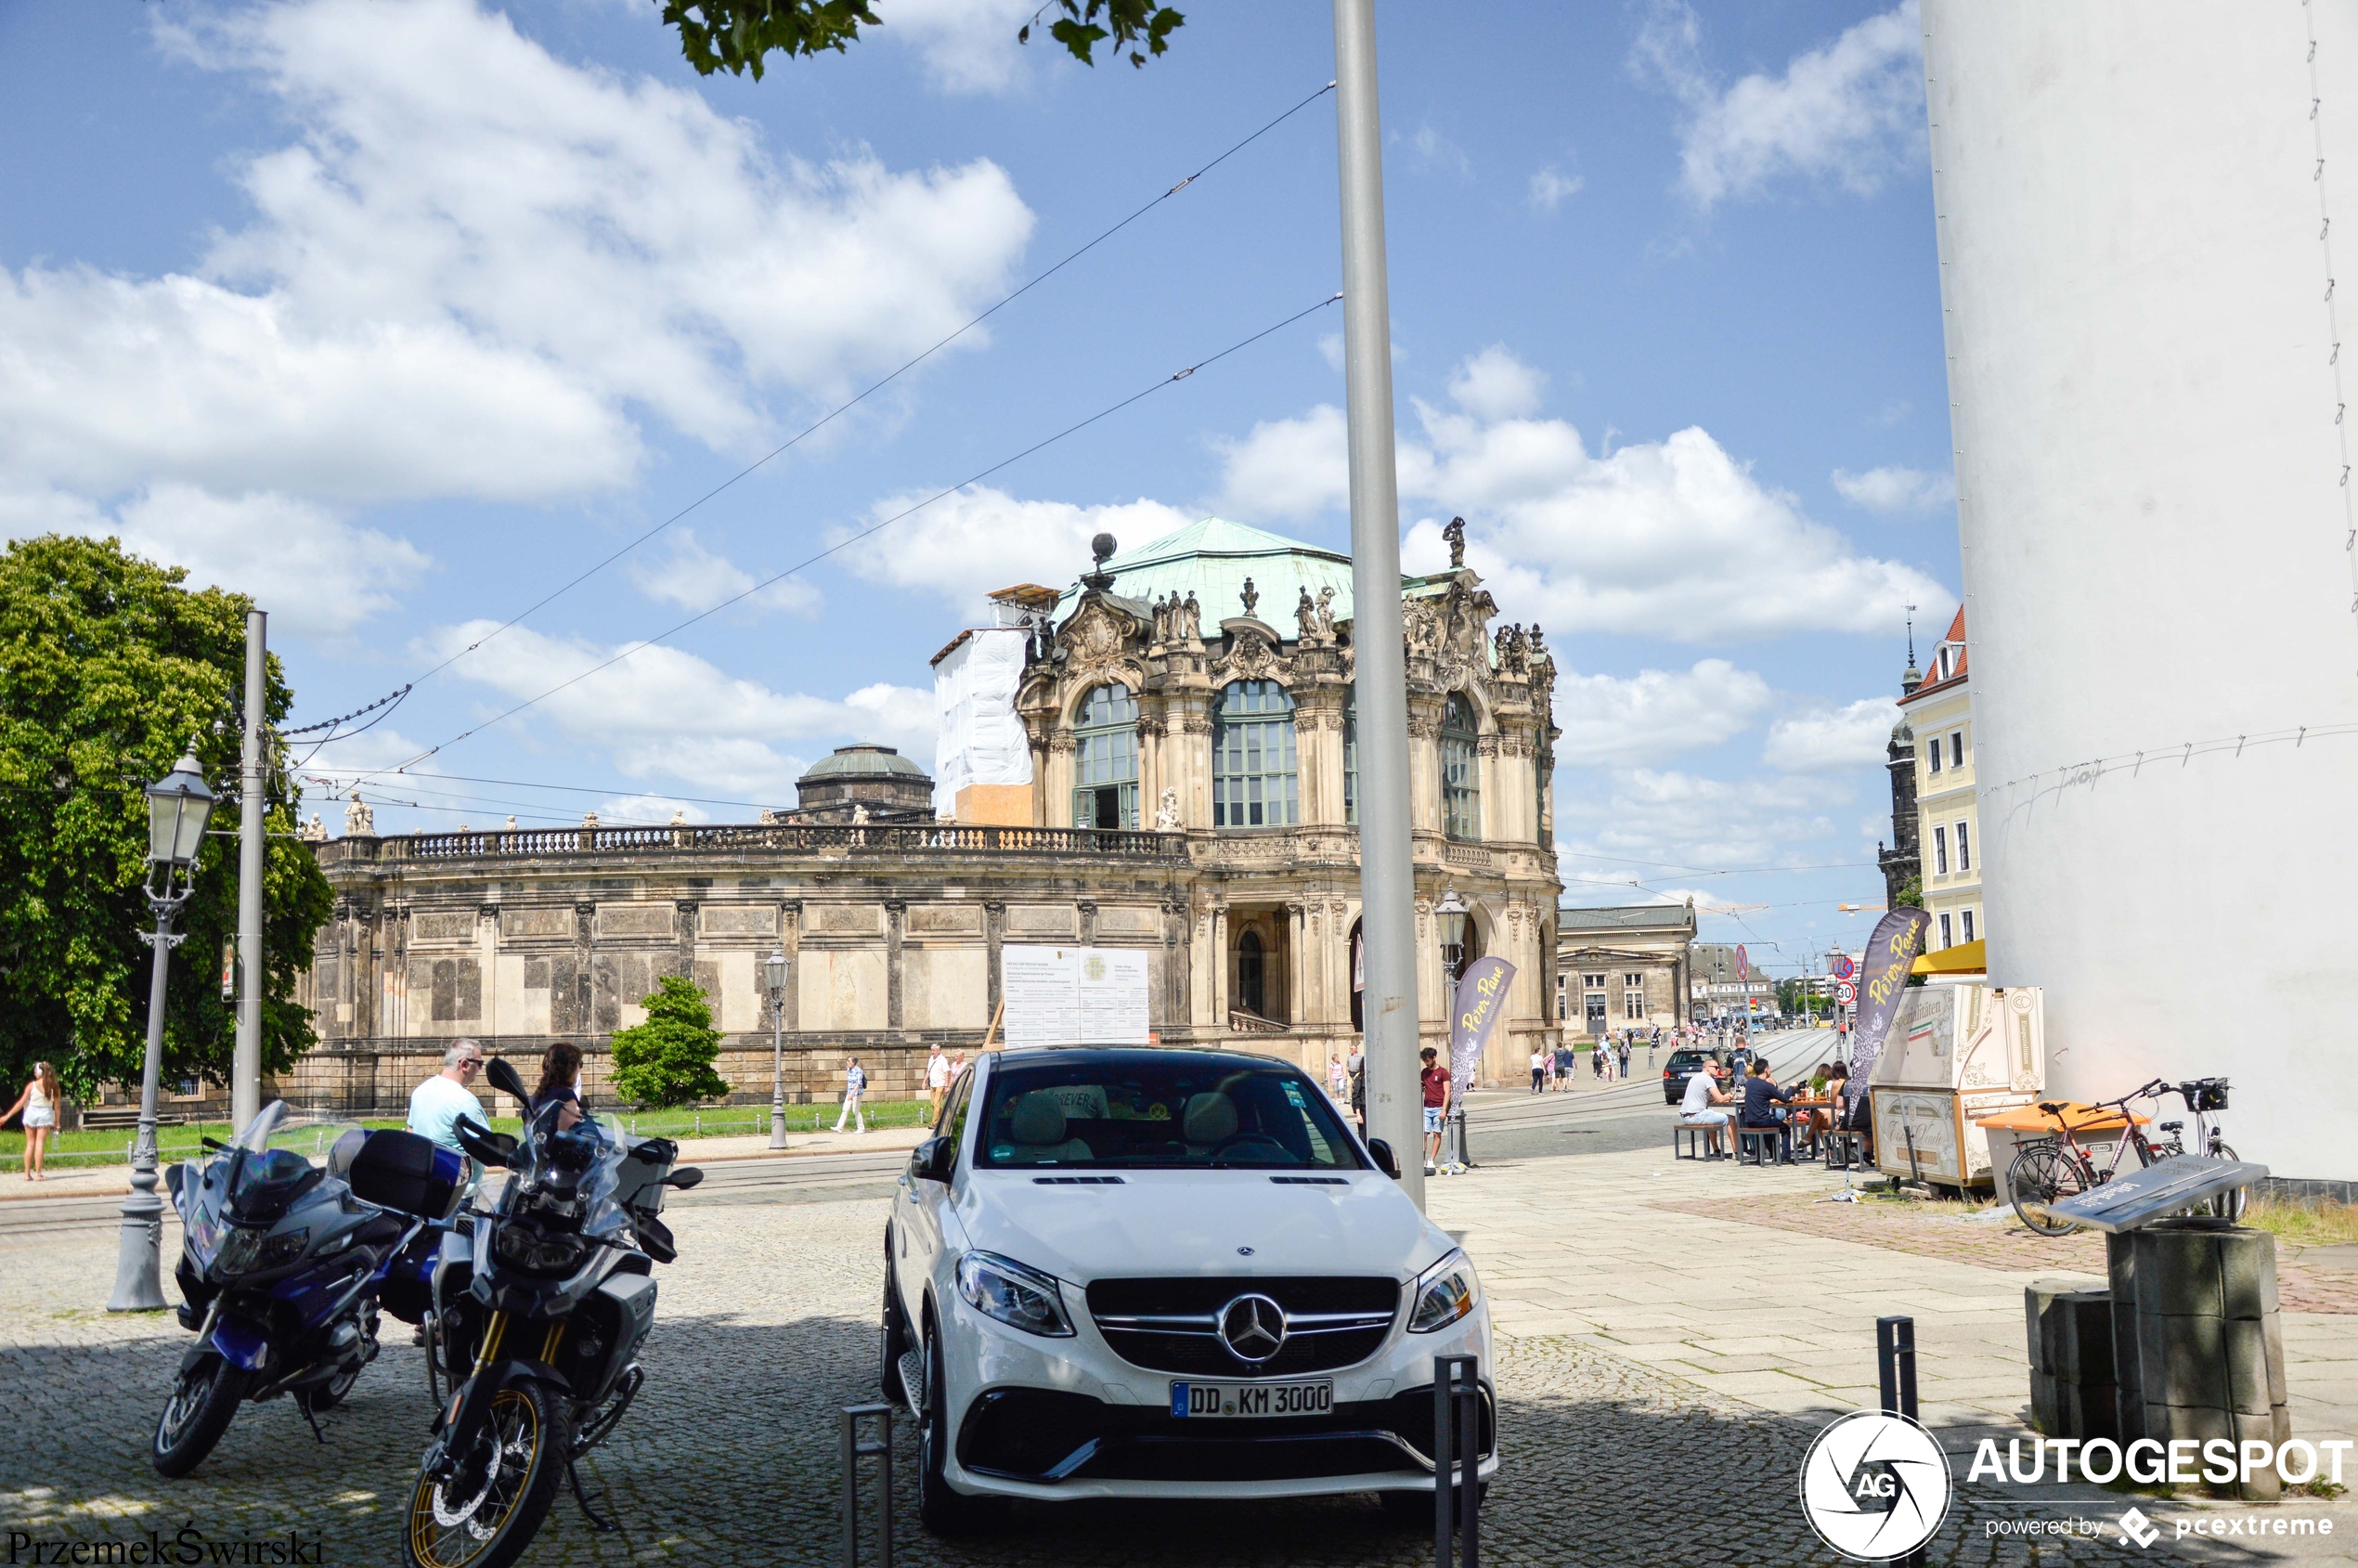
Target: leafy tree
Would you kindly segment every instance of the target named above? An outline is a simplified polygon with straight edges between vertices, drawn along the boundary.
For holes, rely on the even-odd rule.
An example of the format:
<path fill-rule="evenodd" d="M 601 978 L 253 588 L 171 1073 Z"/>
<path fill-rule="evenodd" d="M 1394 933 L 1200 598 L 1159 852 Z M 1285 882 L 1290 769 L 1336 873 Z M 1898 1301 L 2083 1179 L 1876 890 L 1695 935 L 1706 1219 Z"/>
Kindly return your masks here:
<path fill-rule="evenodd" d="M 773 51 L 791 58 L 831 50 L 843 53 L 862 28 L 885 25 L 873 7 L 889 0 L 660 0 L 662 22 L 679 31 L 683 57 L 702 75 L 720 71 L 763 78 L 765 56 Z M 1028 43 L 1033 28 L 1052 10 L 1064 12 L 1049 25 L 1048 34 L 1084 64 L 1095 65 L 1095 46 L 1110 39 L 1114 58 L 1127 51 L 1133 67 L 1142 67 L 1147 54 L 1165 54 L 1170 34 L 1185 23 L 1181 12 L 1150 0 L 1051 0 L 1017 32 L 1018 43 Z"/>
<path fill-rule="evenodd" d="M 141 893 L 149 833 L 142 786 L 162 776 L 190 743 L 216 795 L 215 826 L 234 828 L 240 751 L 235 712 L 243 692 L 245 597 L 181 587 L 187 573 L 129 556 L 115 540 L 46 537 L 9 544 L 0 553 L 0 1069 L 19 1082 L 36 1058 L 53 1061 L 71 1094 L 88 1098 L 102 1082 L 136 1082 L 143 1069 L 151 956 L 137 936 L 153 923 Z M 333 900 L 309 849 L 293 839 L 299 794 L 278 754 L 268 774 L 268 840 L 265 869 L 265 947 L 261 1022 L 264 1071 L 281 1073 L 316 1043 L 309 1012 L 292 994 Z M 226 1082 L 234 1055 L 234 1009 L 220 998 L 217 962 L 237 924 L 237 839 L 209 836 L 176 928 L 188 936 L 169 971 L 162 1071 Z M 266 670 L 266 718 L 275 723 L 289 712 L 292 696 L 275 656 Z"/>
<path fill-rule="evenodd" d="M 1910 876 L 1900 887 L 1892 902 L 1894 907 L 1906 907 L 1924 908 L 1924 902 L 1921 875 Z"/>
<path fill-rule="evenodd" d="M 622 1098 L 642 1108 L 669 1108 L 725 1095 L 732 1086 L 714 1069 L 722 1034 L 712 1026 L 711 1011 L 702 992 L 686 978 L 667 975 L 659 979 L 657 991 L 641 1000 L 648 1017 L 643 1023 L 617 1031 L 612 1039 L 612 1084 Z"/>

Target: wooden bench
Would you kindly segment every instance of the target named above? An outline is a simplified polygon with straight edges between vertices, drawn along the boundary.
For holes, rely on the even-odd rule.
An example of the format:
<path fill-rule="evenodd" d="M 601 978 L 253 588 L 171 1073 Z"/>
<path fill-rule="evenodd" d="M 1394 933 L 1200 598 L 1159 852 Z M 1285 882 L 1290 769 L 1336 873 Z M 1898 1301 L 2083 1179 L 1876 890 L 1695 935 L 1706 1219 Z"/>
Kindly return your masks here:
<path fill-rule="evenodd" d="M 1838 1128 L 1823 1135 L 1824 1161 L 1827 1169 L 1845 1169 L 1855 1163 L 1864 1163 L 1866 1135 L 1863 1132 Z"/>
<path fill-rule="evenodd" d="M 1737 1136 L 1737 1159 L 1739 1163 L 1748 1162 L 1759 1165 L 1783 1162 L 1779 1152 L 1786 1134 L 1783 1129 L 1776 1127 L 1749 1127 L 1740 1126 L 1735 1129 Z"/>
<path fill-rule="evenodd" d="M 1682 1117 L 1674 1123 L 1672 1143 L 1674 1159 L 1701 1159 L 1706 1144 L 1706 1135 L 1726 1131 L 1724 1123 L 1690 1121 Z M 1681 1154 L 1682 1141 L 1687 1152 Z"/>

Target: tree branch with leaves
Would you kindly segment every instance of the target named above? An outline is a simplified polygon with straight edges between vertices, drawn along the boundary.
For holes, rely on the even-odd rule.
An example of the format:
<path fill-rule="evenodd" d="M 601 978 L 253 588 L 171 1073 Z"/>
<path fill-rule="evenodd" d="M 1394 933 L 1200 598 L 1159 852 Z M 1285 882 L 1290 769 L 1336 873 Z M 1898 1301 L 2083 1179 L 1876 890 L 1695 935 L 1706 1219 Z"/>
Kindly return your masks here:
<path fill-rule="evenodd" d="M 862 29 L 886 25 L 874 7 L 890 0 L 659 0 L 663 23 L 679 31 L 683 57 L 701 75 L 720 71 L 763 78 L 766 57 L 775 52 L 790 59 L 828 51 L 845 53 Z M 1017 32 L 1017 43 L 1028 44 L 1035 28 L 1056 12 L 1045 31 L 1081 63 L 1095 66 L 1096 46 L 1109 43 L 1112 58 L 1126 54 L 1134 67 L 1143 67 L 1147 57 L 1167 53 L 1170 35 L 1185 22 L 1182 12 L 1152 0 L 1050 0 Z"/>

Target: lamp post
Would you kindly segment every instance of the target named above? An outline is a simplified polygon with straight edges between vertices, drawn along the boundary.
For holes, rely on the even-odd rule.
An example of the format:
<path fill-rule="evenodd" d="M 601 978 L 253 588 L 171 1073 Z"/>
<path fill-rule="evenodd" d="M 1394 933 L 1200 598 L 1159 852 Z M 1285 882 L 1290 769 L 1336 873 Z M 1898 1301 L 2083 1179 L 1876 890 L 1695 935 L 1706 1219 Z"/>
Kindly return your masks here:
<path fill-rule="evenodd" d="M 772 952 L 763 963 L 773 1023 L 773 1092 L 771 1120 L 770 1149 L 784 1149 L 787 1147 L 783 1093 L 783 1026 L 784 1005 L 790 965 L 789 957 L 780 949 Z"/>
<path fill-rule="evenodd" d="M 150 833 L 145 896 L 156 921 L 154 932 L 140 935 L 153 952 L 140 1111 L 133 1154 L 132 1193 L 123 1205 L 117 1279 L 107 1309 L 110 1311 L 160 1311 L 165 1304 L 160 1284 L 161 1200 L 158 1197 L 157 1104 L 169 952 L 185 939 L 171 930 L 172 923 L 191 892 L 193 874 L 214 801 L 190 747 L 167 776 L 146 787 Z"/>
<path fill-rule="evenodd" d="M 1451 1020 L 1451 1032 L 1445 1037 L 1445 1048 L 1453 1056 L 1457 986 L 1464 965 L 1465 935 L 1470 909 L 1453 886 L 1445 887 L 1443 898 L 1436 906 L 1445 969 L 1443 994 L 1445 1016 Z M 1453 1094 L 1458 1164 L 1471 1168 L 1467 1133 L 1466 1094 Z M 1472 1073 L 1470 1068 L 1465 1087 L 1469 1092 L 1472 1084 Z M 1449 1063 L 1454 1082 L 1456 1062 Z"/>

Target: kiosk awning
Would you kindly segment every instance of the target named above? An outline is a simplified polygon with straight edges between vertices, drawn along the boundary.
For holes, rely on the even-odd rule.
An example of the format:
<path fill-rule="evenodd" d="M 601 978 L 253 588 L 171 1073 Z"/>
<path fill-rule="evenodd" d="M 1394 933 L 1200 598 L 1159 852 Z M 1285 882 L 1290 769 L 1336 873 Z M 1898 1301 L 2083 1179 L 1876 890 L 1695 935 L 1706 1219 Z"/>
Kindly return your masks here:
<path fill-rule="evenodd" d="M 1917 975 L 1986 974 L 1986 940 L 1977 940 L 1919 956 L 1913 963 L 1911 973 Z"/>

